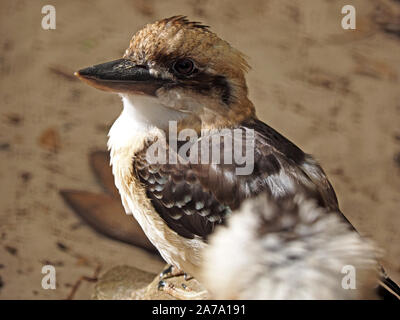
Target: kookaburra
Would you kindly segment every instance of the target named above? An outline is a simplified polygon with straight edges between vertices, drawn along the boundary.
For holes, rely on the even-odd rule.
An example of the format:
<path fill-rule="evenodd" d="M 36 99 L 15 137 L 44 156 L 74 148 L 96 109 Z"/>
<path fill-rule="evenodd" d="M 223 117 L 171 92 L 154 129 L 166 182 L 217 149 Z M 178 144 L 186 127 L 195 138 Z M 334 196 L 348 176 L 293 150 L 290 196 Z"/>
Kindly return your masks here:
<path fill-rule="evenodd" d="M 145 26 L 134 35 L 122 59 L 101 64 L 80 70 L 75 74 L 82 80 L 99 89 L 120 94 L 123 102 L 123 111 L 110 130 L 108 143 L 115 183 L 120 193 L 125 210 L 136 218 L 147 236 L 168 263 L 195 277 L 200 277 L 199 269 L 203 258 L 202 253 L 210 236 L 218 225 L 223 224 L 245 199 L 254 197 L 263 191 L 278 199 L 301 188 L 320 205 L 332 211 L 337 211 L 341 218 L 345 219 L 339 210 L 335 193 L 324 172 L 315 160 L 273 129 L 256 117 L 254 106 L 249 99 L 245 78 L 248 65 L 243 55 L 200 23 L 188 21 L 184 16 L 175 16 Z M 198 139 L 189 138 L 192 148 L 186 148 L 187 161 L 181 161 L 183 156 L 179 148 L 187 139 L 173 139 L 186 129 L 197 133 Z M 152 161 L 148 151 L 156 144 L 163 147 L 157 154 L 165 152 L 167 161 Z M 225 153 L 234 153 L 238 150 L 252 150 L 245 159 L 225 161 Z M 207 154 L 214 154 L 218 148 L 224 149 L 224 158 L 217 155 L 215 161 L 205 161 Z"/>

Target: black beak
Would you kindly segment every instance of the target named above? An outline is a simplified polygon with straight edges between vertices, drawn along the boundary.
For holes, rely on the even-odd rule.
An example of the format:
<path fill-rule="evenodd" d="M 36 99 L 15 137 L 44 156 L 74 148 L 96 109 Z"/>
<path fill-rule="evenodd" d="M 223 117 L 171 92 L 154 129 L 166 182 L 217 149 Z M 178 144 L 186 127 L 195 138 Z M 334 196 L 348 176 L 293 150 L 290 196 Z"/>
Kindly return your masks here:
<path fill-rule="evenodd" d="M 98 89 L 108 91 L 122 93 L 141 94 L 155 96 L 156 90 L 162 86 L 166 81 L 152 76 L 146 66 L 136 65 L 129 59 L 119 59 L 117 60 L 92 66 L 75 72 L 75 75 L 81 80 Z"/>

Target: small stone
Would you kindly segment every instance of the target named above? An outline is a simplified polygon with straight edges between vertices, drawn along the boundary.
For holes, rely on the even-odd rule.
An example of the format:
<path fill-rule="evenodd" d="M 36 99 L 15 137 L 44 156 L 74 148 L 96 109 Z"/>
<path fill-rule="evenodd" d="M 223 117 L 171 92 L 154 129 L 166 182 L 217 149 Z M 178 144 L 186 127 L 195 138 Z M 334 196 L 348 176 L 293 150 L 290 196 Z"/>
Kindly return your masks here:
<path fill-rule="evenodd" d="M 59 250 L 64 251 L 68 251 L 69 249 L 66 245 L 60 242 L 58 242 L 56 243 Z"/>
<path fill-rule="evenodd" d="M 20 176 L 23 181 L 23 182 L 27 183 L 30 179 L 31 181 L 32 175 L 30 172 L 22 172 L 20 175 Z"/>
<path fill-rule="evenodd" d="M 398 152 L 394 157 L 394 159 L 396 166 L 400 168 L 400 152 Z"/>
<path fill-rule="evenodd" d="M 12 255 L 17 255 L 18 250 L 15 248 L 10 246 L 6 246 L 4 247 L 6 251 L 10 253 Z"/>
<path fill-rule="evenodd" d="M 1 143 L 0 146 L 0 150 L 4 150 L 5 151 L 10 149 L 10 144 L 8 143 Z"/>
<path fill-rule="evenodd" d="M 42 148 L 55 153 L 60 149 L 61 145 L 59 133 L 53 128 L 49 128 L 42 132 L 42 133 L 39 138 L 39 144 Z"/>
<path fill-rule="evenodd" d="M 7 122 L 12 125 L 15 126 L 17 126 L 21 124 L 23 120 L 23 117 L 17 114 L 14 113 L 6 115 Z"/>

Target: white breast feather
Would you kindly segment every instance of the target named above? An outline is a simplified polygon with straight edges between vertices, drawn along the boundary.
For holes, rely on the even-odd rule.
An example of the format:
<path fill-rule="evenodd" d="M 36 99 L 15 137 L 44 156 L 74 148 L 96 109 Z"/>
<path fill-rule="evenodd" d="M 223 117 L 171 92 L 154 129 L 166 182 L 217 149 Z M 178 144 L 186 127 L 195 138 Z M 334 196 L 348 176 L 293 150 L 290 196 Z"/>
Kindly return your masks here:
<path fill-rule="evenodd" d="M 135 153 L 143 148 L 146 139 L 165 135 L 163 129 L 168 127 L 168 120 L 177 120 L 184 115 L 178 112 L 164 107 L 158 103 L 156 99 L 145 97 L 136 97 L 123 96 L 124 109 L 120 116 L 115 122 L 110 130 L 108 145 L 110 151 L 111 163 L 116 185 L 120 193 L 123 206 L 127 214 L 132 214 L 138 222 L 151 242 L 155 245 L 164 259 L 170 264 L 174 265 L 192 275 L 197 273 L 197 268 L 201 263 L 200 253 L 206 245 L 200 238 L 188 239 L 182 237 L 168 227 L 164 221 L 155 211 L 150 201 L 147 197 L 144 188 L 140 186 L 138 180 L 133 174 L 133 160 Z"/>

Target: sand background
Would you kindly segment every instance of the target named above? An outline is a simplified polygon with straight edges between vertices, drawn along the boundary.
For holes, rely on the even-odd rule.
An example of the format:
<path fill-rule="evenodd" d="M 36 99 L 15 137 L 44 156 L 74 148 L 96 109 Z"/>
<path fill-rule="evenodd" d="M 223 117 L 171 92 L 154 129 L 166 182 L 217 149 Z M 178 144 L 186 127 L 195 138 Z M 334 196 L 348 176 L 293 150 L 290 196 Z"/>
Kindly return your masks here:
<path fill-rule="evenodd" d="M 181 13 L 211 26 L 212 30 L 246 54 L 252 69 L 247 76 L 251 99 L 256 107 L 259 117 L 319 160 L 326 171 L 337 193 L 343 212 L 361 233 L 374 239 L 386 252 L 384 264 L 394 279 L 400 282 L 400 36 L 400 2 L 395 0 L 351 1 L 357 11 L 357 30 L 341 29 L 341 8 L 350 1 L 265 1 L 258 0 L 240 1 L 136 1 L 132 0 L 44 1 L 5 0 L 0 2 L 0 280 L 0 298 L 65 299 L 75 281 L 84 275 L 91 276 L 99 264 L 104 271 L 114 265 L 125 264 L 156 273 L 162 268 L 163 262 L 143 250 L 103 237 L 84 224 L 63 201 L 59 194 L 60 189 L 76 189 L 98 192 L 100 188 L 88 164 L 88 156 L 93 150 L 105 150 L 107 129 L 122 110 L 118 96 L 97 91 L 73 79 L 72 73 L 79 68 L 121 57 L 133 33 L 146 23 Z M 41 286 L 41 267 L 48 263 L 55 265 L 57 272 L 57 290 L 44 290 Z M 42 30 L 41 25 L 41 7 L 50 3 L 56 7 L 56 30 Z M 76 294 L 77 299 L 89 299 L 94 284 L 84 282 Z"/>

